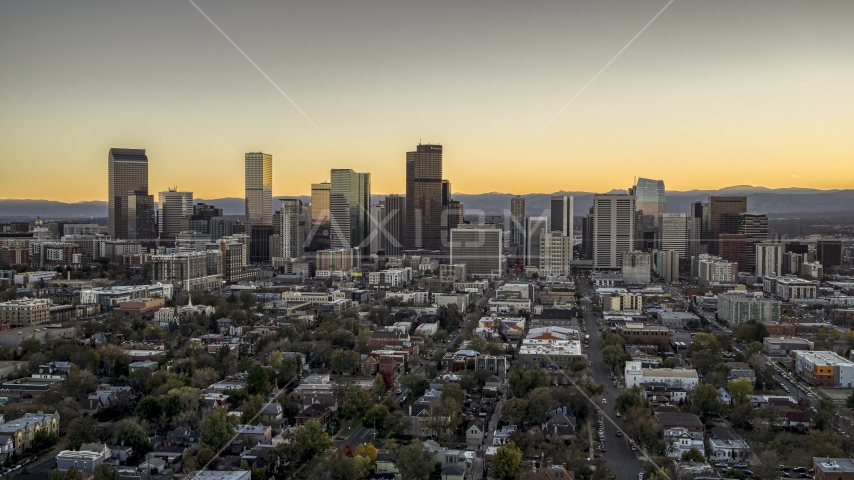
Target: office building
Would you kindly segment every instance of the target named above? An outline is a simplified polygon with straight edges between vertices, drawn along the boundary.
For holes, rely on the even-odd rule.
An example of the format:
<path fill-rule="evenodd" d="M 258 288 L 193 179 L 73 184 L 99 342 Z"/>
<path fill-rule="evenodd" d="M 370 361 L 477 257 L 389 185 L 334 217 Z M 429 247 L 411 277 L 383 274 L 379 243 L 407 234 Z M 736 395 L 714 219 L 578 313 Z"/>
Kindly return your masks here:
<path fill-rule="evenodd" d="M 689 230 L 689 218 L 687 215 L 678 213 L 664 213 L 659 215 L 658 225 L 658 230 L 657 249 L 664 251 L 673 250 L 677 252 L 681 258 L 688 258 Z"/>
<path fill-rule="evenodd" d="M 680 253 L 674 250 L 666 250 L 661 252 L 661 263 L 660 274 L 666 283 L 679 283 L 679 271 Z"/>
<path fill-rule="evenodd" d="M 733 325 L 749 321 L 777 323 L 780 319 L 781 309 L 781 302 L 777 300 L 773 300 L 755 297 L 744 294 L 718 294 L 718 306 L 717 317 Z"/>
<path fill-rule="evenodd" d="M 511 243 L 517 247 L 520 251 L 524 247 L 525 227 L 526 210 L 525 207 L 525 197 L 518 195 L 511 198 L 510 211 L 510 221 Z"/>
<path fill-rule="evenodd" d="M 820 280 L 823 276 L 823 267 L 820 262 L 814 261 L 816 262 L 805 262 L 801 265 L 800 270 L 800 276 L 806 278 Z"/>
<path fill-rule="evenodd" d="M 370 253 L 374 254 L 384 251 L 385 233 L 384 235 L 385 212 L 385 203 L 370 205 Z"/>
<path fill-rule="evenodd" d="M 403 252 L 406 230 L 406 202 L 404 196 L 396 195 L 389 195 L 385 197 L 385 231 L 387 235 L 384 247 L 387 256 L 399 256 Z"/>
<path fill-rule="evenodd" d="M 693 257 L 702 254 L 708 253 L 708 235 L 708 223 L 709 219 L 708 212 L 708 203 L 700 202 L 693 202 L 690 207 L 689 220 L 689 234 L 688 253 L 689 257 Z"/>
<path fill-rule="evenodd" d="M 756 276 L 760 277 L 769 276 L 778 276 L 783 274 L 783 248 L 781 244 L 775 243 L 763 243 L 755 243 L 755 259 L 756 263 L 755 272 Z"/>
<path fill-rule="evenodd" d="M 215 250 L 202 250 L 152 256 L 152 274 L 154 281 L 174 284 L 177 290 L 191 292 L 209 290 L 219 287 L 223 277 L 218 275 L 221 259 L 221 253 Z"/>
<path fill-rule="evenodd" d="M 572 237 L 574 225 L 573 226 L 574 197 L 570 196 L 551 196 L 551 226 L 550 231 L 559 231 L 564 236 Z"/>
<path fill-rule="evenodd" d="M 191 215 L 187 216 L 182 224 L 182 230 L 193 230 L 209 234 L 211 234 L 211 223 L 214 218 L 218 218 L 223 216 L 223 210 L 212 205 L 208 205 L 204 203 L 198 203 L 193 206 L 193 210 Z"/>
<path fill-rule="evenodd" d="M 209 230 L 212 240 L 217 240 L 224 237 L 233 235 L 234 231 L 233 231 L 236 221 L 230 218 L 219 216 L 210 219 L 209 226 Z"/>
<path fill-rule="evenodd" d="M 250 227 L 250 234 L 249 261 L 253 264 L 270 263 L 272 257 L 270 247 L 270 243 L 274 230 L 272 225 L 252 224 Z M 272 214 L 271 219 L 272 222 Z"/>
<path fill-rule="evenodd" d="M 611 269 L 615 270 L 621 268 L 623 253 L 633 251 L 635 243 L 635 198 L 632 191 L 628 194 L 603 194 L 594 196 L 593 243 L 593 269 Z"/>
<path fill-rule="evenodd" d="M 524 243 L 525 247 L 524 262 L 525 266 L 539 266 L 540 256 L 540 248 L 541 244 L 540 240 L 544 235 L 550 231 L 548 223 L 548 217 L 542 216 L 533 216 L 525 218 L 525 236 Z"/>
<path fill-rule="evenodd" d="M 650 277 L 652 269 L 652 257 L 650 253 L 644 252 L 633 251 L 631 252 L 624 252 L 622 255 L 621 272 L 624 280 L 624 284 L 645 284 L 650 282 Z"/>
<path fill-rule="evenodd" d="M 182 224 L 186 224 L 187 218 L 193 214 L 193 192 L 180 192 L 175 188 L 171 188 L 166 191 L 158 193 L 158 233 L 161 238 L 170 238 L 182 231 Z"/>
<path fill-rule="evenodd" d="M 247 225 L 272 225 L 272 155 L 261 152 L 250 152 L 245 154 L 245 220 Z"/>
<path fill-rule="evenodd" d="M 198 251 L 206 249 L 206 245 L 211 241 L 210 235 L 205 233 L 193 230 L 189 230 L 185 231 L 182 231 L 175 235 L 175 251 L 177 252 Z"/>
<path fill-rule="evenodd" d="M 593 260 L 593 248 L 594 244 L 593 233 L 595 221 L 595 216 L 592 212 L 593 208 L 591 208 L 591 212 L 583 217 L 582 218 L 582 241 L 580 251 L 581 258 L 589 260 Z"/>
<path fill-rule="evenodd" d="M 445 219 L 443 220 L 447 227 L 446 231 L 443 231 L 442 245 L 448 245 L 450 229 L 458 227 L 464 223 L 464 206 L 460 201 L 450 200 L 445 210 Z"/>
<path fill-rule="evenodd" d="M 708 286 L 715 283 L 724 284 L 731 284 L 736 282 L 738 270 L 738 265 L 734 263 L 727 261 L 719 257 L 708 254 L 702 254 L 692 258 L 692 264 L 691 275 L 701 286 Z"/>
<path fill-rule="evenodd" d="M 566 276 L 570 275 L 571 266 L 570 264 L 573 257 L 573 248 L 572 237 L 563 235 L 561 231 L 553 230 L 553 231 L 542 234 L 540 239 L 539 260 L 539 274 L 540 278 L 552 278 Z"/>
<path fill-rule="evenodd" d="M 311 220 L 313 225 L 327 225 L 330 221 L 330 205 L 331 183 L 326 182 L 316 183 L 311 184 Z"/>
<path fill-rule="evenodd" d="M 406 238 L 405 243 L 406 249 L 416 249 L 439 250 L 442 246 L 443 216 L 442 145 L 424 144 L 418 144 L 415 151 L 406 152 Z M 446 189 L 449 201 L 451 184 L 447 184 Z"/>
<path fill-rule="evenodd" d="M 708 210 L 709 208 L 709 234 L 710 240 L 708 252 L 716 255 L 720 254 L 719 241 L 720 234 L 735 234 L 739 233 L 739 214 L 747 212 L 747 198 L 744 196 L 713 196 L 709 198 Z"/>
<path fill-rule="evenodd" d="M 274 256 L 281 257 L 287 259 L 297 258 L 303 256 L 304 248 L 304 240 L 300 226 L 302 214 L 302 200 L 293 198 L 288 198 L 280 200 L 279 230 L 281 251 L 277 251 Z"/>
<path fill-rule="evenodd" d="M 473 277 L 479 277 L 500 278 L 506 272 L 506 261 L 503 255 L 503 232 L 492 225 L 477 225 L 466 224 L 451 230 L 450 255 L 450 264 L 466 264 L 466 274 Z"/>
<path fill-rule="evenodd" d="M 132 192 L 148 192 L 148 160 L 144 149 L 110 148 L 108 156 L 108 234 L 115 239 L 128 239 L 128 212 L 127 197 Z"/>
<path fill-rule="evenodd" d="M 316 252 L 316 269 L 319 273 L 321 271 L 334 272 L 338 271 L 347 272 L 359 266 L 360 252 L 358 248 L 343 248 L 339 249 L 334 249 L 324 250 Z"/>
<path fill-rule="evenodd" d="M 747 260 L 747 239 L 746 235 L 740 234 L 722 234 L 718 236 L 718 249 L 720 253 L 720 257 L 730 262 L 737 263 L 739 267 L 739 271 L 746 271 L 745 267 Z"/>
<path fill-rule="evenodd" d="M 157 226 L 155 218 L 155 208 L 153 195 L 148 195 L 147 192 L 137 190 L 128 194 L 127 201 L 127 223 L 128 239 L 152 242 L 157 238 Z"/>
<path fill-rule="evenodd" d="M 65 235 L 60 239 L 64 243 L 71 243 L 77 245 L 81 254 L 82 264 L 92 263 L 104 255 L 104 243 L 110 239 L 108 235 L 100 234 L 77 234 Z"/>
<path fill-rule="evenodd" d="M 848 388 L 854 387 L 854 362 L 831 351 L 811 351 L 795 350 L 793 354 L 794 373 L 811 385 L 817 387 Z"/>
<path fill-rule="evenodd" d="M 363 255 L 368 254 L 369 244 L 368 239 L 370 222 L 369 216 L 370 198 L 370 173 L 358 173 L 348 169 L 332 169 L 331 174 L 330 209 L 331 219 L 330 243 L 333 249 L 348 248 L 359 248 Z"/>
<path fill-rule="evenodd" d="M 825 270 L 832 270 L 843 265 L 844 258 L 842 244 L 842 240 L 823 237 L 818 240 L 816 244 L 816 261 L 822 264 Z"/>
<path fill-rule="evenodd" d="M 635 186 L 636 206 L 636 211 L 641 211 L 647 215 L 652 215 L 654 219 L 666 212 L 666 205 L 665 186 L 663 181 L 659 180 L 652 180 L 643 178 L 639 178 Z"/>
<path fill-rule="evenodd" d="M 746 239 L 746 263 L 742 271 L 753 272 L 756 270 L 756 245 L 768 239 L 768 219 L 767 214 L 752 212 L 739 213 L 739 234 L 745 235 Z"/>

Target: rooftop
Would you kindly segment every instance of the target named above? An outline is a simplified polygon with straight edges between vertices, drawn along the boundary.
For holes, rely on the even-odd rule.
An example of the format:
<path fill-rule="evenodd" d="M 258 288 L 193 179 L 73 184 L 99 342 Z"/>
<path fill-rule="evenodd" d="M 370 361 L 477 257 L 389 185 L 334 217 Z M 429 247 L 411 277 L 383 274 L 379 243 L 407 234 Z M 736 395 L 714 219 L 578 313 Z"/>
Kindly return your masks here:
<path fill-rule="evenodd" d="M 836 458 L 814 457 L 813 461 L 816 468 L 822 472 L 847 473 L 854 473 L 854 462 L 848 458 Z"/>

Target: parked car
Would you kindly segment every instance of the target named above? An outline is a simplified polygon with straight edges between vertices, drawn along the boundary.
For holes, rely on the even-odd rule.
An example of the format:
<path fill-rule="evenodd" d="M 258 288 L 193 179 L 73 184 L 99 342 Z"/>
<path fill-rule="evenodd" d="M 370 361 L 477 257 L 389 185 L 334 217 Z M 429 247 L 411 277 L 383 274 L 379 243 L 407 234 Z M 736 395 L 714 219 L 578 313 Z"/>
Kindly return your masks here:
<path fill-rule="evenodd" d="M 746 463 L 738 463 L 734 465 L 737 468 L 744 469 L 748 468 L 748 464 Z"/>
<path fill-rule="evenodd" d="M 728 464 L 724 462 L 720 462 L 716 464 L 715 463 L 715 467 L 728 467 Z"/>
<path fill-rule="evenodd" d="M 744 471 L 743 469 L 743 474 L 747 476 L 752 476 L 755 474 L 751 471 L 746 469 Z"/>

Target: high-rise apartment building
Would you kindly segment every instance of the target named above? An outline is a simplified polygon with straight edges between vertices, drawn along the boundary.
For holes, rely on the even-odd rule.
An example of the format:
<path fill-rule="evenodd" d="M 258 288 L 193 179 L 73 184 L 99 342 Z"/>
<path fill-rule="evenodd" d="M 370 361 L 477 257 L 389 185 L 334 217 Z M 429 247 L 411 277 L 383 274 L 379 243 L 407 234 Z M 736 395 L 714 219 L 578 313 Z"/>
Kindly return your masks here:
<path fill-rule="evenodd" d="M 542 236 L 549 232 L 548 217 L 542 216 L 531 216 L 525 218 L 525 236 L 524 243 L 525 247 L 524 262 L 525 266 L 539 266 L 540 258 L 540 249 Z"/>
<path fill-rule="evenodd" d="M 406 204 L 405 197 L 400 195 L 389 195 L 385 197 L 385 231 L 387 235 L 385 239 L 384 248 L 387 256 L 399 256 L 403 252 L 406 232 Z"/>
<path fill-rule="evenodd" d="M 573 223 L 574 197 L 570 196 L 551 196 L 551 231 L 560 231 L 563 236 L 572 236 L 574 227 Z"/>
<path fill-rule="evenodd" d="M 158 232 L 160 237 L 173 237 L 177 234 L 182 231 L 182 224 L 186 224 L 187 218 L 193 214 L 193 192 L 181 192 L 176 189 L 171 188 L 166 191 L 158 193 Z"/>
<path fill-rule="evenodd" d="M 662 251 L 676 250 L 681 258 L 688 259 L 689 231 L 689 218 L 686 214 L 672 213 L 661 213 L 658 222 L 659 227 L 658 231 L 657 248 Z"/>
<path fill-rule="evenodd" d="M 718 248 L 720 253 L 720 257 L 730 262 L 737 263 L 740 271 L 747 271 L 746 265 L 747 259 L 747 239 L 746 235 L 740 234 L 720 234 L 718 237 Z"/>
<path fill-rule="evenodd" d="M 330 209 L 331 214 L 330 223 L 330 243 L 333 249 L 348 248 L 359 248 L 363 255 L 367 255 L 370 246 L 368 240 L 370 221 L 369 217 L 370 197 L 370 173 L 358 173 L 348 169 L 332 169 L 331 174 Z"/>
<path fill-rule="evenodd" d="M 548 278 L 565 276 L 569 276 L 571 268 L 571 261 L 573 257 L 573 248 L 572 237 L 563 235 L 561 231 L 555 229 L 542 235 L 540 239 L 540 249 L 539 274 L 540 278 Z"/>
<path fill-rule="evenodd" d="M 311 186 L 311 223 L 316 225 L 321 224 L 325 225 L 330 223 L 330 205 L 331 183 L 327 182 L 321 183 L 313 183 Z"/>
<path fill-rule="evenodd" d="M 780 276 L 784 273 L 782 268 L 783 248 L 781 244 L 775 243 L 763 243 L 755 243 L 755 274 L 760 277 L 767 276 Z"/>
<path fill-rule="evenodd" d="M 521 250 L 524 246 L 526 209 L 525 208 L 525 198 L 519 194 L 511 198 L 510 209 L 510 223 L 511 243 Z"/>
<path fill-rule="evenodd" d="M 717 255 L 720 251 L 719 244 L 721 234 L 737 234 L 739 231 L 739 214 L 747 212 L 747 198 L 744 196 L 713 196 L 709 198 L 708 210 L 709 212 L 709 253 Z"/>
<path fill-rule="evenodd" d="M 451 230 L 450 245 L 450 264 L 466 264 L 466 273 L 470 276 L 478 277 L 499 278 L 506 273 L 506 260 L 503 255 L 502 249 L 503 245 L 503 232 L 492 225 L 479 225 L 466 224 Z"/>
<path fill-rule="evenodd" d="M 651 215 L 655 218 L 666 212 L 666 203 L 665 186 L 663 180 L 655 180 L 639 178 L 635 186 L 636 206 L 636 210 L 644 212 L 647 215 Z"/>
<path fill-rule="evenodd" d="M 739 214 L 739 229 L 738 233 L 745 235 L 747 244 L 746 247 L 746 264 L 743 271 L 752 272 L 756 270 L 757 263 L 756 256 L 756 245 L 768 239 L 768 218 L 766 213 L 747 212 Z"/>
<path fill-rule="evenodd" d="M 593 269 L 619 269 L 622 264 L 622 257 L 623 253 L 632 251 L 635 244 L 635 197 L 632 190 L 627 194 L 603 194 L 594 196 L 593 215 Z"/>
<path fill-rule="evenodd" d="M 128 239 L 152 242 L 157 238 L 157 226 L 155 218 L 155 206 L 153 196 L 141 191 L 133 191 L 127 197 L 127 227 Z"/>
<path fill-rule="evenodd" d="M 108 156 L 108 232 L 112 239 L 128 239 L 128 212 L 127 197 L 134 192 L 148 192 L 148 160 L 144 149 L 110 148 Z"/>
<path fill-rule="evenodd" d="M 272 225 L 272 155 L 261 152 L 247 152 L 245 156 L 245 220 L 247 225 Z"/>
<path fill-rule="evenodd" d="M 447 192 L 449 202 L 450 192 L 450 184 L 443 185 L 442 172 L 442 145 L 424 144 L 418 144 L 415 151 L 406 152 L 406 212 L 407 216 L 405 245 L 407 249 L 416 249 L 439 250 L 442 246 L 442 231 L 448 227 L 442 225 L 444 208 L 443 203 L 443 191 Z"/>
<path fill-rule="evenodd" d="M 302 200 L 293 198 L 280 199 L 279 231 L 281 251 L 275 255 L 286 259 L 297 258 L 303 256 L 304 246 L 304 240 L 300 226 L 302 213 Z"/>

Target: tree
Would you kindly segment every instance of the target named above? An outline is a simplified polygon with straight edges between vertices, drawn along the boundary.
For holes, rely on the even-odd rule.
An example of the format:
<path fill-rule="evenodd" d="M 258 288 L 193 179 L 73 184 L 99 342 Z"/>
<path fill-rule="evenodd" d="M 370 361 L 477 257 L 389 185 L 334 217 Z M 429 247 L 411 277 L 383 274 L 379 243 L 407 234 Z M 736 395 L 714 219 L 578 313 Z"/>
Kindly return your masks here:
<path fill-rule="evenodd" d="M 194 370 L 192 375 L 191 386 L 199 389 L 203 389 L 207 388 L 219 380 L 219 374 L 212 368 L 206 367 L 204 368 L 199 368 Z"/>
<path fill-rule="evenodd" d="M 623 414 L 623 428 L 625 432 L 641 446 L 648 450 L 654 451 L 658 449 L 659 441 L 659 432 L 660 428 L 646 408 L 642 407 L 633 407 Z"/>
<path fill-rule="evenodd" d="M 682 461 L 705 462 L 705 458 L 701 452 L 697 449 L 692 447 L 689 451 L 683 453 L 681 459 Z"/>
<path fill-rule="evenodd" d="M 229 442 L 232 437 L 234 432 L 227 418 L 227 407 L 219 406 L 214 408 L 202 422 L 201 442 L 210 446 L 216 451 L 218 451 Z"/>
<path fill-rule="evenodd" d="M 502 480 L 512 480 L 516 478 L 521 468 L 522 451 L 512 441 L 510 443 L 500 446 L 493 457 L 492 462 L 492 477 Z"/>
<path fill-rule="evenodd" d="M 370 465 L 367 458 L 354 455 L 348 455 L 340 452 L 331 456 L 325 460 L 323 468 L 318 469 L 312 476 L 319 480 L 362 480 L 370 471 Z"/>
<path fill-rule="evenodd" d="M 724 405 L 720 395 L 713 385 L 704 383 L 700 383 L 695 389 L 691 397 L 691 403 L 699 414 L 705 416 L 713 414 L 719 414 L 723 411 Z"/>
<path fill-rule="evenodd" d="M 739 378 L 727 383 L 727 390 L 729 393 L 734 405 L 741 405 L 750 403 L 749 395 L 753 393 L 753 383 L 744 378 Z"/>
<path fill-rule="evenodd" d="M 98 422 L 92 417 L 87 416 L 76 418 L 70 422 L 67 428 L 66 440 L 71 450 L 78 450 L 83 443 L 90 443 L 98 440 L 97 436 Z"/>
<path fill-rule="evenodd" d="M 389 411 L 387 407 L 383 405 L 379 405 L 372 408 L 365 413 L 362 423 L 366 428 L 372 428 L 378 424 L 379 428 L 383 428 L 385 419 L 388 415 Z"/>
<path fill-rule="evenodd" d="M 443 386 L 441 393 L 441 398 L 443 401 L 449 399 L 454 401 L 461 406 L 465 404 L 465 394 L 459 384 L 452 383 L 448 383 Z"/>
<path fill-rule="evenodd" d="M 368 401 L 365 397 L 365 392 L 357 385 L 354 384 L 349 386 L 346 392 L 342 409 L 342 417 L 346 419 L 355 419 L 364 415 L 368 405 Z"/>
<path fill-rule="evenodd" d="M 251 367 L 246 383 L 246 390 L 251 395 L 256 395 L 256 394 L 265 396 L 269 394 L 271 390 L 270 383 L 266 370 L 261 366 L 256 364 Z"/>
<path fill-rule="evenodd" d="M 116 423 L 115 428 L 116 439 L 119 444 L 130 446 L 137 452 L 146 452 L 150 450 L 151 445 L 148 439 L 147 433 L 141 425 L 130 419 L 125 419 Z"/>
<path fill-rule="evenodd" d="M 615 345 L 610 345 L 603 347 L 602 352 L 604 362 L 613 368 L 618 367 L 624 359 L 626 355 L 623 348 L 619 346 Z"/>
<path fill-rule="evenodd" d="M 381 374 L 377 374 L 375 378 L 373 383 L 373 387 L 372 387 L 374 395 L 380 397 L 384 396 L 387 392 L 385 381 Z"/>
<path fill-rule="evenodd" d="M 109 466 L 104 464 L 101 464 L 94 468 L 94 480 L 120 480 L 121 476 L 118 469 Z"/>
<path fill-rule="evenodd" d="M 527 411 L 528 403 L 524 398 L 514 397 L 507 400 L 504 404 L 501 411 L 501 417 L 510 424 L 521 425 L 522 420 L 526 417 Z"/>
<path fill-rule="evenodd" d="M 244 424 L 251 424 L 254 420 L 256 416 L 258 416 L 264 407 L 264 398 L 260 395 L 252 395 L 243 403 L 242 407 L 241 422 Z"/>
<path fill-rule="evenodd" d="M 425 392 L 429 389 L 430 385 L 429 383 L 423 375 L 415 374 L 404 374 L 401 379 L 401 384 L 410 390 L 410 396 L 413 398 L 417 398 L 423 396 Z"/>
<path fill-rule="evenodd" d="M 372 443 L 365 443 L 358 445 L 355 451 L 355 457 L 361 457 L 367 459 L 369 464 L 369 467 L 372 471 L 374 467 L 375 469 L 378 454 L 377 450 Z"/>
<path fill-rule="evenodd" d="M 397 454 L 397 466 L 403 480 L 427 480 L 436 467 L 436 461 L 433 453 L 424 449 L 422 442 L 418 440 L 414 440 L 410 445 L 404 446 L 398 449 Z"/>
<path fill-rule="evenodd" d="M 535 368 L 527 370 L 514 372 L 510 377 L 509 381 L 512 394 L 517 397 L 525 397 L 531 390 L 542 387 L 547 387 L 551 385 L 551 379 L 548 374 L 542 368 Z"/>
<path fill-rule="evenodd" d="M 557 402 L 549 388 L 545 387 L 540 387 L 531 391 L 526 398 L 528 405 L 527 414 L 528 412 L 528 417 L 537 420 L 546 420 L 547 413 L 557 407 Z"/>
<path fill-rule="evenodd" d="M 637 385 L 620 393 L 615 400 L 615 410 L 619 412 L 625 412 L 634 407 L 640 407 L 644 403 L 641 397 L 642 390 Z"/>

